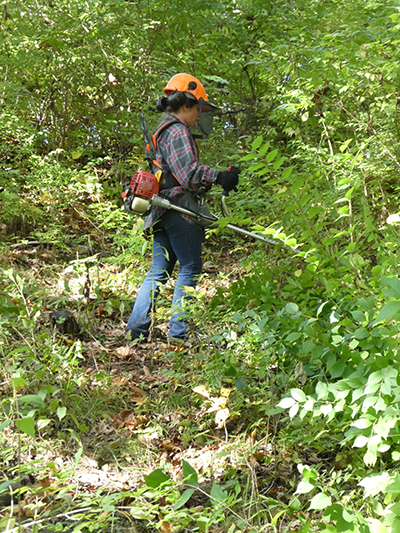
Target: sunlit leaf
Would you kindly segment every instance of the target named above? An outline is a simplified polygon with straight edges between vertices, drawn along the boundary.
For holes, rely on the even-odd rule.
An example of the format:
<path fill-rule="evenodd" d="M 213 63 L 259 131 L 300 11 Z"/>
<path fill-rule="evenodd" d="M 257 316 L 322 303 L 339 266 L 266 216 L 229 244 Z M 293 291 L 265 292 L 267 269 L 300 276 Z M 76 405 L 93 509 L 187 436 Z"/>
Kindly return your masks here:
<path fill-rule="evenodd" d="M 18 429 L 23 432 L 33 437 L 35 436 L 35 421 L 33 417 L 26 417 L 19 419 L 15 420 L 15 424 Z"/>
<path fill-rule="evenodd" d="M 324 509 L 330 505 L 331 505 L 331 497 L 323 492 L 321 492 L 313 497 L 310 503 L 309 509 L 321 510 Z"/>
<path fill-rule="evenodd" d="M 186 483 L 190 484 L 191 485 L 197 485 L 198 483 L 198 475 L 194 468 L 185 460 L 183 458 L 182 463 L 182 469 L 185 480 L 186 478 Z"/>
<path fill-rule="evenodd" d="M 161 469 L 156 469 L 147 476 L 145 478 L 145 482 L 147 486 L 153 488 L 157 488 L 163 483 L 170 480 L 169 476 L 164 473 Z"/>

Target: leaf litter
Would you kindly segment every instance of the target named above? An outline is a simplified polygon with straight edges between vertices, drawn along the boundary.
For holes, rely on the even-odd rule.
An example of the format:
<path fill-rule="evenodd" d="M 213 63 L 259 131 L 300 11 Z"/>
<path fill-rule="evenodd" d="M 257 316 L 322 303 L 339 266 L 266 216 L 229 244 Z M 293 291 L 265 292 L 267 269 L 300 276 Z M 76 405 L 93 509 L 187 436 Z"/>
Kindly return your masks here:
<path fill-rule="evenodd" d="M 165 393 L 171 394 L 188 384 L 178 382 L 161 371 L 171 366 L 168 356 L 169 351 L 186 357 L 189 383 L 191 378 L 190 351 L 183 346 L 173 347 L 156 339 L 147 344 L 130 344 L 123 341 L 123 330 L 116 315 L 104 314 L 105 308 L 97 307 L 90 337 L 82 339 L 82 352 L 86 358 L 80 362 L 85 378 L 79 389 L 79 395 L 91 394 L 99 390 L 107 404 L 107 411 L 97 414 L 96 421 L 80 433 L 81 443 L 85 451 L 74 465 L 75 450 L 70 445 L 58 452 L 58 468 L 69 469 L 73 473 L 62 482 L 67 486 L 72 483 L 73 492 L 67 491 L 71 498 L 80 493 L 89 493 L 99 489 L 111 492 L 129 490 L 142 485 L 144 478 L 162 463 L 168 463 L 172 468 L 171 475 L 174 480 L 182 479 L 182 460 L 187 461 L 198 474 L 200 483 L 206 484 L 214 480 L 222 481 L 227 470 L 240 471 L 251 463 L 260 476 L 280 480 L 279 486 L 284 492 L 289 483 L 281 482 L 287 475 L 277 476 L 278 467 L 275 461 L 266 467 L 259 462 L 274 457 L 275 450 L 267 445 L 255 445 L 245 441 L 238 435 L 240 427 L 230 418 L 229 399 L 233 389 L 224 387 L 215 395 L 207 385 L 191 387 L 194 395 L 203 400 L 199 408 L 183 409 L 178 406 L 173 410 L 170 405 L 164 415 L 154 410 L 154 400 L 162 407 L 162 398 Z M 214 415 L 214 431 L 199 439 L 195 430 L 190 439 L 177 430 L 182 427 L 197 427 L 202 418 L 210 414 Z M 225 269 L 225 284 L 231 283 L 232 262 L 229 257 L 218 262 L 218 270 L 213 264 L 205 265 L 205 272 L 211 277 Z M 215 291 L 214 281 L 206 276 L 200 284 L 200 289 L 212 296 Z M 58 483 L 57 477 L 50 472 L 48 479 L 50 486 Z M 170 531 L 171 525 L 166 521 L 161 524 L 161 531 Z M 37 450 L 37 460 L 45 462 L 46 458 L 41 450 Z M 47 452 L 47 462 L 55 459 Z M 277 483 L 270 483 L 269 494 Z M 230 425 L 229 434 L 227 430 L 228 420 Z M 202 504 L 200 494 L 197 502 Z M 292 478 L 292 471 L 286 477 Z"/>

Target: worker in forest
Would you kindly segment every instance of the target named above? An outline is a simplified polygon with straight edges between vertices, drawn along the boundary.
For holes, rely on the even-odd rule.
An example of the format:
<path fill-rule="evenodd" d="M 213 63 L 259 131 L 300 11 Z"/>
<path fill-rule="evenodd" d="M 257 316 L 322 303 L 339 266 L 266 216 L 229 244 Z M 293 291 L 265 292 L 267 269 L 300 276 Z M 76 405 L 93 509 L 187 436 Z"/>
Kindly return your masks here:
<path fill-rule="evenodd" d="M 181 73 L 172 77 L 164 89 L 165 95 L 157 101 L 157 110 L 166 112 L 153 137 L 156 141 L 156 160 L 151 163 L 151 169 L 154 174 L 158 169 L 162 170 L 159 195 L 183 207 L 193 209 L 193 205 L 200 205 L 206 192 L 216 183 L 226 191 L 232 191 L 238 184 L 240 169 L 232 166 L 223 172 L 200 163 L 198 156 L 198 149 L 190 130 L 196 124 L 206 137 L 211 132 L 215 106 L 209 102 L 205 89 L 201 82 L 191 75 Z M 127 327 L 127 339 L 141 339 L 148 340 L 157 295 L 161 284 L 165 284 L 172 274 L 175 264 L 179 262 L 179 271 L 173 294 L 172 306 L 172 317 L 169 323 L 169 338 L 183 341 L 188 338 L 188 334 L 184 301 L 190 298 L 187 287 L 195 287 L 202 270 L 202 261 L 201 257 L 204 232 L 196 220 L 171 209 L 167 210 L 153 206 L 144 223 L 144 232 L 153 231 L 153 251 L 151 267 L 138 293 Z"/>

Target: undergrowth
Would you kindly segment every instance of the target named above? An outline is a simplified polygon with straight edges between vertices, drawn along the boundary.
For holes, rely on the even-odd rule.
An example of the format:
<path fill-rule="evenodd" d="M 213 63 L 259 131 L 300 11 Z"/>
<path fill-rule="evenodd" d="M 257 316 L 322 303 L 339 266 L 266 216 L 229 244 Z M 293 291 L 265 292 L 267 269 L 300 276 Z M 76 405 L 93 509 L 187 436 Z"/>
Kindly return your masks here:
<path fill-rule="evenodd" d="M 317 173 L 312 179 L 289 165 L 280 170 L 279 153 L 260 137 L 253 142 L 247 185 L 236 196 L 238 224 L 247 224 L 243 218 L 247 205 L 254 224 L 252 229 L 275 241 L 274 245 L 247 244 L 221 229 L 212 229 L 205 246 L 205 271 L 188 309 L 194 343 L 175 347 L 154 338 L 150 344 L 126 343 L 123 331 L 138 287 L 149 261 L 149 243 L 141 237 L 141 222 L 127 218 L 115 204 L 105 200 L 92 166 L 68 177 L 44 160 L 31 168 L 44 173 L 43 189 L 52 194 L 53 176 L 66 195 L 59 195 L 74 210 L 56 216 L 71 216 L 67 232 L 56 226 L 36 228 L 41 213 L 30 211 L 30 229 L 19 227 L 20 238 L 2 252 L 0 303 L 0 350 L 2 359 L 0 408 L 1 468 L 5 475 L 0 485 L 1 510 L 0 529 L 7 531 L 118 531 L 290 532 L 395 532 L 400 521 L 398 463 L 400 459 L 398 411 L 399 398 L 398 351 L 400 304 L 397 250 L 399 242 L 396 227 L 376 217 L 368 196 L 354 181 L 357 168 L 348 169 L 345 157 L 334 162 L 342 177 L 338 189 Z M 276 200 L 271 211 L 258 212 L 261 193 L 251 180 L 265 165 Z M 163 330 L 169 318 L 171 286 L 167 284 L 160 297 L 154 322 Z M 8 199 L 3 197 L 9 228 L 15 221 Z M 71 314 L 78 326 L 67 327 Z M 56 215 L 50 203 L 47 216 Z M 288 194 L 292 201 L 279 204 Z"/>

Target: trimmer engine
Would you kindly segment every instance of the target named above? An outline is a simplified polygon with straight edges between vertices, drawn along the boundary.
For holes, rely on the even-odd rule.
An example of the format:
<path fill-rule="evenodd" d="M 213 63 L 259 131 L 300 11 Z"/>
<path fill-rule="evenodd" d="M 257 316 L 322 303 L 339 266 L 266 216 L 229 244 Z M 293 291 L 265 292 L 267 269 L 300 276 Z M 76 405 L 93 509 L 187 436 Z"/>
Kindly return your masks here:
<path fill-rule="evenodd" d="M 133 212 L 139 214 L 144 214 L 150 205 L 150 201 L 159 191 L 159 181 L 156 176 L 149 172 L 140 170 L 135 173 L 130 183 L 126 182 L 123 186 L 125 191 L 121 195 L 123 199 L 125 209 L 128 213 Z"/>

